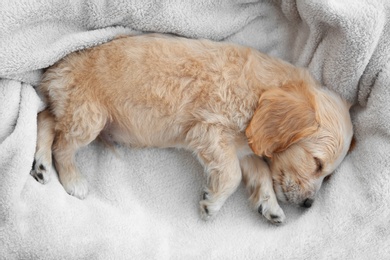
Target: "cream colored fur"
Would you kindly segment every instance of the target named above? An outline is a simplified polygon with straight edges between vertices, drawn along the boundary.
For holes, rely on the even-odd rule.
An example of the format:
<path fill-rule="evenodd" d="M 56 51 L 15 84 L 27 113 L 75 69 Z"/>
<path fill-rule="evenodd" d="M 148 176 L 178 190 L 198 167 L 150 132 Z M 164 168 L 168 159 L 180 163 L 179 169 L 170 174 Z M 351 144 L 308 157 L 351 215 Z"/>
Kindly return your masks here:
<path fill-rule="evenodd" d="M 271 222 L 280 224 L 286 218 L 276 199 L 309 207 L 324 178 L 337 167 L 346 154 L 352 138 L 352 130 L 348 104 L 333 93 L 319 88 L 307 71 L 261 53 L 251 48 L 225 43 L 219 43 L 206 40 L 195 40 L 163 35 L 151 34 L 119 38 L 103 45 L 69 55 L 46 71 L 39 89 L 49 107 L 38 116 L 38 141 L 35 166 L 32 173 L 42 184 L 48 180 L 51 166 L 51 152 L 61 182 L 68 193 L 82 199 L 87 195 L 88 189 L 87 183 L 76 167 L 75 154 L 80 147 L 87 145 L 98 137 L 106 143 L 120 143 L 135 147 L 177 147 L 192 150 L 205 168 L 207 181 L 200 207 L 202 218 L 207 219 L 217 213 L 227 199 L 236 189 L 242 178 L 249 192 L 251 204 Z"/>

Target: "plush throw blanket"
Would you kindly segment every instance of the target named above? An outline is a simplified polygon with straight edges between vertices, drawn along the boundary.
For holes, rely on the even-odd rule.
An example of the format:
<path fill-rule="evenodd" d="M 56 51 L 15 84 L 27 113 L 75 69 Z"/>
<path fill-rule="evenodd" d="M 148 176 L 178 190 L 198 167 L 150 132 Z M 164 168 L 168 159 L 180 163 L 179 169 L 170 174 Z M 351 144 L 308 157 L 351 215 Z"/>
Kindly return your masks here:
<path fill-rule="evenodd" d="M 2 0 L 0 4 L 0 259 L 390 259 L 390 2 L 386 0 L 231 0 L 221 1 L 159 0 L 107 1 L 99 0 L 69 1 L 63 0 L 41 1 L 19 0 L 12 1 Z M 298 65 L 307 67 L 323 85 L 339 93 L 354 105 L 351 110 L 357 142 L 355 150 L 348 155 L 329 182 L 323 186 L 315 203 L 309 210 L 283 205 L 288 221 L 282 226 L 272 226 L 250 208 L 245 190 L 242 186 L 227 202 L 215 219 L 209 222 L 201 221 L 198 214 L 198 203 L 204 182 L 203 169 L 189 152 L 170 149 L 149 149 L 137 150 L 120 146 L 115 153 L 97 141 L 77 153 L 77 163 L 90 185 L 90 195 L 83 201 L 66 194 L 55 174 L 47 185 L 42 185 L 29 175 L 35 150 L 37 113 L 44 108 L 35 90 L 43 70 L 69 53 L 106 42 L 119 34 L 133 34 L 142 32 L 172 33 L 194 38 L 207 38 L 219 41 L 228 41 L 250 46 Z"/>

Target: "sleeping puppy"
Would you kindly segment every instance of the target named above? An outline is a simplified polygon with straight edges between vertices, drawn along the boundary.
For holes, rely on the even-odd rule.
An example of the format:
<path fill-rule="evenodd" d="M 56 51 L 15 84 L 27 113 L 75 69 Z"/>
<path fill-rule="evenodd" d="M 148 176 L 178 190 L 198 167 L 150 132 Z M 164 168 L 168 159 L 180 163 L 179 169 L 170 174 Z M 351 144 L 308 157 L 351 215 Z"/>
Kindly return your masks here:
<path fill-rule="evenodd" d="M 325 177 L 331 174 L 344 158 L 350 145 L 353 133 L 348 104 L 334 93 L 321 88 L 306 70 L 268 56 L 253 49 L 228 43 L 218 43 L 206 40 L 197 40 L 154 34 L 137 36 L 122 37 L 100 46 L 71 54 L 47 70 L 38 89 L 49 107 L 38 115 L 38 140 L 34 164 L 31 174 L 41 183 L 47 183 L 53 158 L 61 183 L 68 193 L 81 199 L 86 197 L 88 190 L 87 182 L 76 167 L 75 158 L 76 151 L 99 137 L 106 143 L 119 143 L 135 147 L 174 147 L 188 149 L 196 155 L 206 172 L 207 182 L 200 205 L 201 218 L 207 219 L 216 214 L 230 195 L 235 191 L 242 179 L 249 192 L 251 205 L 273 223 L 280 223 L 285 220 L 285 216 L 276 199 L 309 208 Z"/>

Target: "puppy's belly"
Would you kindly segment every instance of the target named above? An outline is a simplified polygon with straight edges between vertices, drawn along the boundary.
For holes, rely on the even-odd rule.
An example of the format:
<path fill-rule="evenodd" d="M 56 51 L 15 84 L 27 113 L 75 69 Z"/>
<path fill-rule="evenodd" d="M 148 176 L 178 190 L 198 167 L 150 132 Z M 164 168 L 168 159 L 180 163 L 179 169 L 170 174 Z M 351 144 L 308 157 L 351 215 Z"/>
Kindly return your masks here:
<path fill-rule="evenodd" d="M 111 123 L 107 125 L 100 135 L 101 139 L 105 142 L 110 144 L 115 143 L 121 144 L 132 147 L 142 148 L 146 147 L 150 147 L 169 148 L 167 147 L 185 148 L 184 139 L 181 135 L 182 131 L 181 127 L 177 126 L 161 127 L 146 121 L 144 125 L 137 125 L 128 126 L 130 125 L 121 126 L 115 123 Z"/>

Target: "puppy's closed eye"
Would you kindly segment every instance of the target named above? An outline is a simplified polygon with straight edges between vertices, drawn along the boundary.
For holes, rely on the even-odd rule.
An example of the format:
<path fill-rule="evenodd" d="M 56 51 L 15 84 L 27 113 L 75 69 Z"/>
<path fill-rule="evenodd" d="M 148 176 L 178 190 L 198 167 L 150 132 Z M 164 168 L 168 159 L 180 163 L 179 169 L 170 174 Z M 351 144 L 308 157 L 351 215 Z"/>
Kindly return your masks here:
<path fill-rule="evenodd" d="M 330 180 L 333 174 L 329 174 L 331 175 L 326 176 L 323 181 L 326 182 Z"/>
<path fill-rule="evenodd" d="M 316 173 L 321 173 L 323 169 L 323 163 L 319 158 L 315 157 L 314 158 L 316 165 L 317 169 L 316 167 Z"/>

